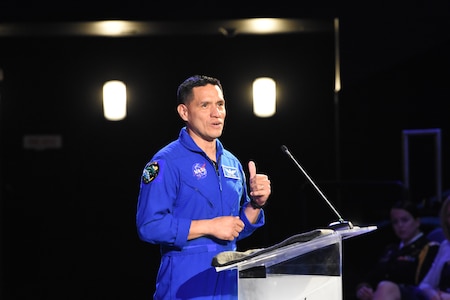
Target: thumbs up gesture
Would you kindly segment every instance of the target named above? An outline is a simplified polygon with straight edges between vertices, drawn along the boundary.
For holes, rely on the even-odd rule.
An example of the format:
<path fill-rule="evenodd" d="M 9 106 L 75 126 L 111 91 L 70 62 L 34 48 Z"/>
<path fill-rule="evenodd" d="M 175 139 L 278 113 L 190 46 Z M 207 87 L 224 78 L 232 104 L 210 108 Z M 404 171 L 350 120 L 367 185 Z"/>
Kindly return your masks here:
<path fill-rule="evenodd" d="M 256 167 L 255 163 L 253 161 L 249 161 L 248 165 L 249 173 L 249 178 L 250 196 L 254 204 L 253 207 L 261 207 L 265 205 L 268 198 L 271 193 L 271 188 L 270 181 L 267 175 L 263 174 L 257 174 Z"/>

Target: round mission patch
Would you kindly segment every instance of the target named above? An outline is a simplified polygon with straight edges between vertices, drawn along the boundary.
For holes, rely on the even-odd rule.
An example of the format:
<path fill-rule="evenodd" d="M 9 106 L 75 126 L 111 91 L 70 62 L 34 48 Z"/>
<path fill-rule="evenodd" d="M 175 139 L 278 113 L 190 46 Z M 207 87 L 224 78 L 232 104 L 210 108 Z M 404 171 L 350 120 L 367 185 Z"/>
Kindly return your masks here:
<path fill-rule="evenodd" d="M 159 172 L 159 166 L 158 162 L 149 162 L 145 167 L 142 175 L 142 179 L 144 183 L 149 183 L 155 179 Z"/>

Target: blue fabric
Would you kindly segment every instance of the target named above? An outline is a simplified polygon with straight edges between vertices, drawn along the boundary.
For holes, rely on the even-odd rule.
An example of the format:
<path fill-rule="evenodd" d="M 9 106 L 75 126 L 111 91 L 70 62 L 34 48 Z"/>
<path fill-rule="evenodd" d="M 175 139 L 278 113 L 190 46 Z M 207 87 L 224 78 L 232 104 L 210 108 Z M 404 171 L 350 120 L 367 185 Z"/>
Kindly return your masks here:
<path fill-rule="evenodd" d="M 161 245 L 161 262 L 157 277 L 156 291 L 153 299 L 237 299 L 237 270 L 218 272 L 211 265 L 213 257 L 224 251 L 236 250 L 236 241 L 250 235 L 265 223 L 264 213 L 261 209 L 258 221 L 252 225 L 247 219 L 242 208 L 249 204 L 245 175 L 241 164 L 233 154 L 223 148 L 222 144 L 217 139 L 217 172 L 212 162 L 187 133 L 186 128 L 182 128 L 178 139 L 172 142 L 157 152 L 144 169 L 144 173 L 141 181 L 137 207 L 136 222 L 139 238 L 149 243 Z M 246 226 L 235 241 L 218 240 L 212 237 L 202 237 L 187 241 L 191 220 L 210 219 L 220 216 L 239 216 Z M 156 166 L 153 176 L 149 181 L 148 170 L 149 165 Z"/>
<path fill-rule="evenodd" d="M 438 227 L 428 233 L 427 236 L 427 238 L 431 241 L 435 241 L 441 243 L 444 239 L 445 241 L 445 235 L 444 235 L 442 227 Z"/>

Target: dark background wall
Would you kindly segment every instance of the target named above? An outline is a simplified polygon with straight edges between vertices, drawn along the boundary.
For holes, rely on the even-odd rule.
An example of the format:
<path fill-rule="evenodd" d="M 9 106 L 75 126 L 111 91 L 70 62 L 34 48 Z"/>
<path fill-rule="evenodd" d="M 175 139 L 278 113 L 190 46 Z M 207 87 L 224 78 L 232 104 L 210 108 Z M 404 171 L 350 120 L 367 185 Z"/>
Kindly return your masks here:
<path fill-rule="evenodd" d="M 177 137 L 181 124 L 175 109 L 175 95 L 178 84 L 188 76 L 198 73 L 219 77 L 224 85 L 228 115 L 222 142 L 245 163 L 250 159 L 256 160 L 259 171 L 269 174 L 272 181 L 273 193 L 267 210 L 267 225 L 253 236 L 240 244 L 241 249 L 269 246 L 294 234 L 325 226 L 337 218 L 297 168 L 279 149 L 285 144 L 345 218 L 358 225 L 381 225 L 378 232 L 346 242 L 344 246 L 344 284 L 346 298 L 351 299 L 354 281 L 375 258 L 381 244 L 393 238 L 384 223 L 389 205 L 400 196 L 402 189 L 402 159 L 401 134 L 403 130 L 439 128 L 442 132 L 443 191 L 448 189 L 449 164 L 446 154 L 449 148 L 447 112 L 450 76 L 448 18 L 430 16 L 414 18 L 408 16 L 379 18 L 342 16 L 340 40 L 341 63 L 343 90 L 338 94 L 339 106 L 335 107 L 334 81 L 335 55 L 333 31 L 299 34 L 225 37 L 221 35 L 153 36 L 130 38 L 14 36 L 0 37 L 0 66 L 4 76 L 0 83 L 1 117 L 1 286 L 2 299 L 150 299 L 159 261 L 158 247 L 141 242 L 137 238 L 134 221 L 140 174 L 144 165 L 159 148 Z M 413 144 L 411 177 L 415 200 L 419 204 L 436 196 L 433 139 L 426 137 Z M 112 122 L 102 118 L 101 86 L 108 79 L 122 79 L 128 86 L 128 116 L 124 121 Z M 267 119 L 257 118 L 252 114 L 251 83 L 256 76 L 273 76 L 278 84 L 277 115 Z M 34 135 L 56 135 L 62 137 L 62 148 L 35 150 L 23 148 L 23 138 Z M 368 254 L 360 261 L 355 255 L 361 252 Z M 324 19 L 332 21 L 333 17 L 326 14 Z"/>

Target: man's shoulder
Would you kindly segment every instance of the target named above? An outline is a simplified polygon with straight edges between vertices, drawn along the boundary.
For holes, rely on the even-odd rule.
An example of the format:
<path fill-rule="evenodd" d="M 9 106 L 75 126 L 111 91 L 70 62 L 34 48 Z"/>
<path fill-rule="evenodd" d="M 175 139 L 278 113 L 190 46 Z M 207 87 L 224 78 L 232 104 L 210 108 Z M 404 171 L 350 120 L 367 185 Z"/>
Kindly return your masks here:
<path fill-rule="evenodd" d="M 236 164 L 240 165 L 240 162 L 238 158 L 230 151 L 226 149 L 223 149 L 223 157 L 228 160 L 231 161 L 232 161 Z"/>
<path fill-rule="evenodd" d="M 180 153 L 184 151 L 185 149 L 178 140 L 174 140 L 169 143 L 163 147 L 155 154 L 155 158 L 169 158 L 171 159 L 175 157 L 178 157 Z"/>

